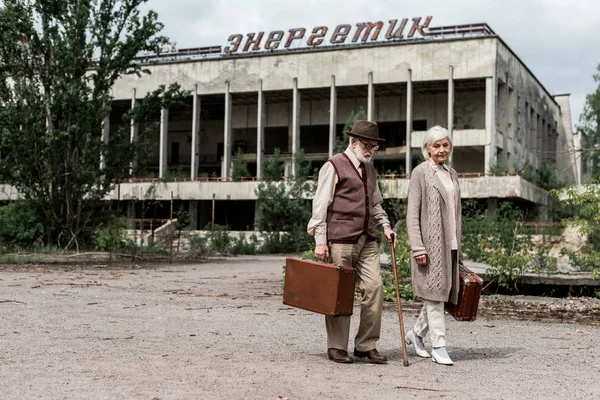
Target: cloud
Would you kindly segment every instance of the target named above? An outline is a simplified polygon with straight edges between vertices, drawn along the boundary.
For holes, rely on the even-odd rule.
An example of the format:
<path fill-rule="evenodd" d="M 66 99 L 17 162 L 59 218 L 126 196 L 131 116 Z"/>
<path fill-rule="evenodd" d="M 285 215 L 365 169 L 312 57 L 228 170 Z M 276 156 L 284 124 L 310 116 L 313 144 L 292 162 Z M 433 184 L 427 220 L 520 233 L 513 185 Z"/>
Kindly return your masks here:
<path fill-rule="evenodd" d="M 592 77 L 600 60 L 600 25 L 596 22 L 600 11 L 600 2 L 593 0 L 579 0 L 573 3 L 562 0 L 452 0 L 417 1 L 353 0 L 305 0 L 301 2 L 273 0 L 149 0 L 145 7 L 154 9 L 165 26 L 164 33 L 181 48 L 217 45 L 226 46 L 230 34 L 292 29 L 298 27 L 312 28 L 320 25 L 333 26 L 344 23 L 353 24 L 360 22 L 408 18 L 433 15 L 432 26 L 454 25 L 487 22 L 538 78 L 550 93 L 571 93 L 572 119 L 578 121 L 587 94 L 597 89 Z"/>

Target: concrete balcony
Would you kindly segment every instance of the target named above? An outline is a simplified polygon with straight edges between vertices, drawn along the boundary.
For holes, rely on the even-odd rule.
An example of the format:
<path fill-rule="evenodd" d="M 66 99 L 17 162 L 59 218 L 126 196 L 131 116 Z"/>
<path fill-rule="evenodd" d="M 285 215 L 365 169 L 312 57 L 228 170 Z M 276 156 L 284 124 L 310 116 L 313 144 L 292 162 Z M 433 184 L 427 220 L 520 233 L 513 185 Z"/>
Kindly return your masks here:
<path fill-rule="evenodd" d="M 226 182 L 218 180 L 201 181 L 163 182 L 159 181 L 151 182 L 129 182 L 114 186 L 105 198 L 106 200 L 133 201 L 151 200 L 170 201 L 172 192 L 174 200 L 242 200 L 257 200 L 256 191 L 259 181 Z M 459 180 L 462 194 L 462 198 L 508 198 L 520 199 L 543 205 L 549 205 L 549 193 L 518 176 L 486 176 L 476 173 L 474 174 L 462 174 Z M 383 179 L 384 193 L 384 198 L 407 198 L 409 180 L 401 177 L 392 179 Z M 21 198 L 15 189 L 8 185 L 0 184 L 0 201 L 7 201 L 16 200 Z"/>
<path fill-rule="evenodd" d="M 512 198 L 526 200 L 538 204 L 549 205 L 549 196 L 548 192 L 534 185 L 518 176 L 483 176 L 477 177 L 473 177 L 465 177 L 459 178 L 462 198 L 503 198 L 507 199 Z M 383 194 L 385 198 L 406 198 L 408 193 L 408 185 L 409 181 L 406 179 L 383 180 L 385 190 Z"/>
<path fill-rule="evenodd" d="M 484 146 L 488 144 L 487 137 L 487 133 L 485 129 L 470 129 L 466 130 L 453 130 L 453 143 L 455 147 L 472 146 Z M 422 143 L 426 132 L 424 131 L 414 131 L 411 135 L 411 147 L 420 147 Z"/>

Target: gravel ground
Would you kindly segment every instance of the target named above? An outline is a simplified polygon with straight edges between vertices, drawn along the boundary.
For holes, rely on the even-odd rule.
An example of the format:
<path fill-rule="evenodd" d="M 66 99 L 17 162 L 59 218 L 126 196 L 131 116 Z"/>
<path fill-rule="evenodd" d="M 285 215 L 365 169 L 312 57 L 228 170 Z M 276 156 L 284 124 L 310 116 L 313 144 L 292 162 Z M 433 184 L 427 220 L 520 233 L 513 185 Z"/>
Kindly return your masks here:
<path fill-rule="evenodd" d="M 391 360 L 386 366 L 359 362 L 342 366 L 326 359 L 324 317 L 286 306 L 281 302 L 283 255 L 213 259 L 206 263 L 184 264 L 106 266 L 101 264 L 78 267 L 0 267 L 0 399 L 396 399 L 400 398 L 491 399 L 586 399 L 600 396 L 599 314 L 600 302 L 593 300 L 503 300 L 496 297 L 483 300 L 480 318 L 473 322 L 457 322 L 447 317 L 449 352 L 456 364 L 449 368 L 418 357 L 409 349 L 410 367 L 403 367 L 397 313 L 393 304 L 386 305 L 379 350 Z M 403 302 L 405 326 L 413 326 L 420 305 L 415 302 Z M 351 330 L 356 333 L 356 317 Z"/>

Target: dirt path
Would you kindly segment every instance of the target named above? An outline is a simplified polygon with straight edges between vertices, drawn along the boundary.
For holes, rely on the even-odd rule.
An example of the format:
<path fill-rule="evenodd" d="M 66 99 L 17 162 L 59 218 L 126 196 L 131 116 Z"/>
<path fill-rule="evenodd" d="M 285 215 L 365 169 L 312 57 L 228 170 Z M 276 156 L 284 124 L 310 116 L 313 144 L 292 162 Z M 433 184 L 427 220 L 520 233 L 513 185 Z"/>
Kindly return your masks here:
<path fill-rule="evenodd" d="M 473 323 L 460 323 L 447 318 L 449 351 L 457 365 L 445 368 L 409 353 L 410 367 L 402 366 L 397 314 L 392 304 L 386 307 L 379 350 L 392 359 L 388 365 L 373 365 L 361 362 L 342 366 L 326 360 L 324 317 L 285 306 L 281 303 L 283 257 L 254 256 L 212 260 L 204 264 L 169 265 L 147 268 L 110 269 L 100 264 L 92 268 L 31 268 L 0 270 L 0 391 L 2 399 L 282 399 L 327 399 L 468 398 L 573 399 L 597 397 L 600 392 L 599 326 L 597 301 L 564 300 L 487 298 L 482 305 L 481 317 Z M 419 303 L 405 303 L 405 325 L 413 326 Z M 578 323 L 565 323 L 566 318 Z"/>

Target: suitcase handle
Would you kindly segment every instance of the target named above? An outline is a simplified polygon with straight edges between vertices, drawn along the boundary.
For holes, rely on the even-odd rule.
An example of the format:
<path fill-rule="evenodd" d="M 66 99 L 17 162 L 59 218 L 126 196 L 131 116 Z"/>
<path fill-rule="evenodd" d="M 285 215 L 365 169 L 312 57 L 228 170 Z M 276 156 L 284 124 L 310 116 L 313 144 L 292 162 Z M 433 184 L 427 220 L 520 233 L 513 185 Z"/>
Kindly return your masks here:
<path fill-rule="evenodd" d="M 462 273 L 467 277 L 470 278 L 474 278 L 480 281 L 480 283 L 483 283 L 483 279 L 473 272 L 466 267 L 462 262 L 459 262 L 459 268 Z M 470 286 L 470 282 L 466 278 L 464 281 L 465 286 Z"/>
<path fill-rule="evenodd" d="M 355 274 L 355 272 L 354 268 L 350 267 L 339 266 L 339 264 L 336 268 L 337 271 L 344 273 Z"/>

